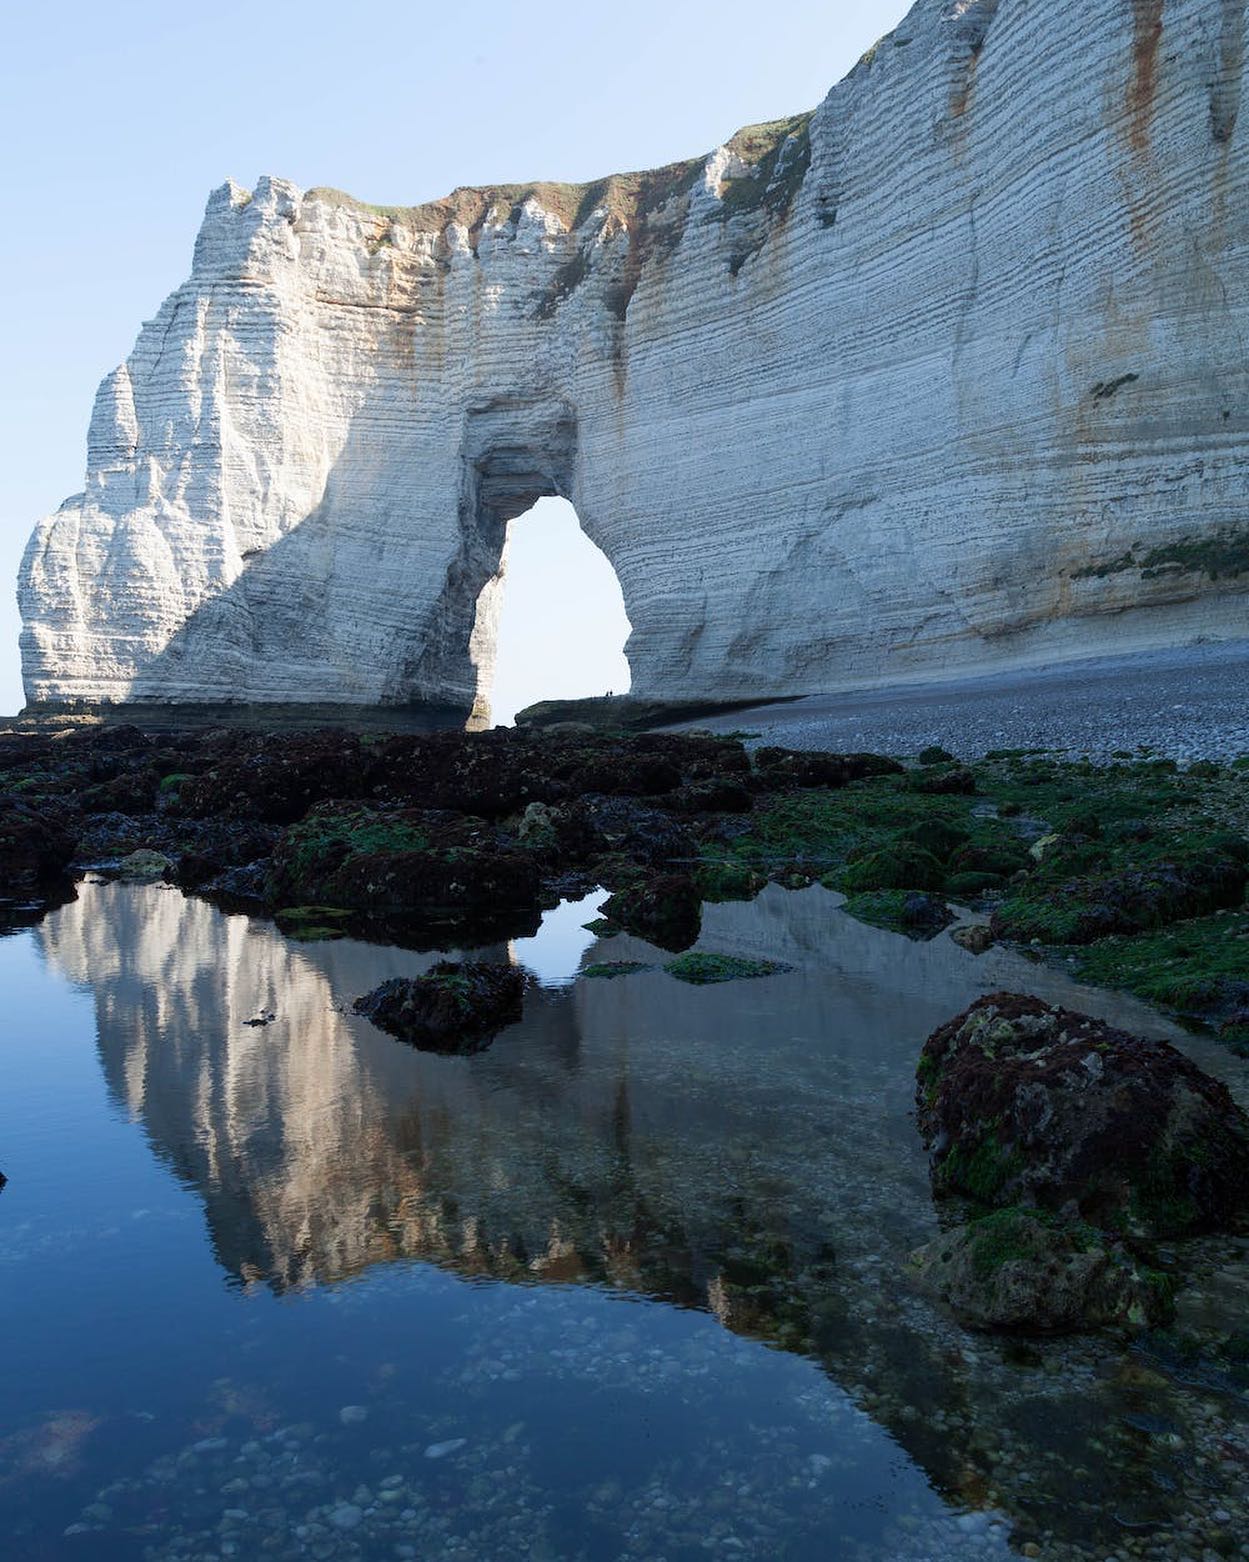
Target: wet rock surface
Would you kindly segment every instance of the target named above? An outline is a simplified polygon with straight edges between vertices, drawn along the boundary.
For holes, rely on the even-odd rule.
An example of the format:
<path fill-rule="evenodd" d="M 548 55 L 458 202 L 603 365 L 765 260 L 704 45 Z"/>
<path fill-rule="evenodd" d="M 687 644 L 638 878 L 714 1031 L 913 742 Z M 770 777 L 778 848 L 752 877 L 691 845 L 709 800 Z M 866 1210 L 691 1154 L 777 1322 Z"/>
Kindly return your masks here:
<path fill-rule="evenodd" d="M 520 1019 L 525 985 L 523 973 L 514 966 L 496 963 L 438 961 L 428 973 L 412 979 L 395 978 L 355 1001 L 354 1009 L 381 1029 L 422 1049 L 451 1053 L 469 1053 L 483 1049 L 500 1030 Z"/>
<path fill-rule="evenodd" d="M 1243 1219 L 1249 1197 L 1249 1121 L 1224 1086 L 1169 1044 L 1135 1037 L 1092 1018 L 1018 994 L 995 992 L 929 1036 L 918 1063 L 917 1115 L 924 1142 L 932 1151 L 932 1184 L 938 1198 L 958 1193 L 987 1206 L 1031 1205 L 1133 1238 L 1165 1238 L 1228 1227 Z"/>
<path fill-rule="evenodd" d="M 973 763 L 950 746 L 931 744 L 922 764 L 862 752 L 818 753 L 709 732 L 618 732 L 567 721 L 550 728 L 464 732 L 166 730 L 38 724 L 29 732 L 0 734 L 0 790 L 10 827 L 7 925 L 21 925 L 73 892 L 68 879 L 36 891 L 30 877 L 67 863 L 113 873 L 137 851 L 163 854 L 169 880 L 226 906 L 262 909 L 295 924 L 436 948 L 531 935 L 543 908 L 601 885 L 616 894 L 622 923 L 679 951 L 697 937 L 696 903 L 752 898 L 770 880 L 794 889 L 818 881 L 851 897 L 850 913 L 913 938 L 937 937 L 948 922 L 947 900 L 974 909 L 997 940 L 1024 943 L 1216 1028 L 1234 1048 L 1249 1031 L 1236 1017 L 1249 1006 L 1249 794 L 1236 756 L 1179 766 L 1145 751 L 1115 750 L 1097 765 L 1028 749 L 996 749 Z"/>
<path fill-rule="evenodd" d="M 962 1323 L 976 1330 L 1052 1334 L 1079 1331 L 1111 1325 L 1155 1328 L 1170 1321 L 1173 1312 L 1170 1281 L 1118 1244 L 1088 1225 L 1049 1218 L 1035 1209 L 1014 1207 L 983 1216 L 917 1250 L 912 1256 L 913 1276 L 918 1287 L 950 1308 Z"/>
<path fill-rule="evenodd" d="M 47 903 L 32 892 L 73 862 L 115 874 L 138 873 L 140 864 L 225 905 L 266 907 L 293 927 L 309 907 L 332 913 L 318 927 L 351 918 L 357 931 L 432 947 L 533 933 L 542 909 L 566 891 L 582 892 L 600 882 L 635 896 L 639 926 L 669 921 L 675 949 L 697 921 L 697 898 L 687 882 L 675 898 L 669 879 L 695 871 L 703 835 L 727 815 L 749 812 L 754 802 L 751 762 L 739 741 L 674 734 L 604 734 L 591 728 L 386 736 L 331 729 L 266 734 L 229 729 L 148 734 L 124 725 L 0 738 L 1 863 L 30 915 Z"/>

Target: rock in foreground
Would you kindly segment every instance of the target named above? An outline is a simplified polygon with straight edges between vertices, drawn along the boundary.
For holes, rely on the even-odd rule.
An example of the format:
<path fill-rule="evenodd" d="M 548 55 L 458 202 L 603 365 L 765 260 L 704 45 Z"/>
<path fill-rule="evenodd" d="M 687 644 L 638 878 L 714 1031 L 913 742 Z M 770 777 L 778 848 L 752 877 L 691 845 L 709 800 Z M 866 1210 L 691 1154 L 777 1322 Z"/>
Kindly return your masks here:
<path fill-rule="evenodd" d="M 355 1011 L 371 1020 L 379 1028 L 424 1050 L 452 1053 L 470 1053 L 482 1050 L 499 1031 L 521 1018 L 525 978 L 517 967 L 493 963 L 440 961 L 425 976 L 391 979 L 354 1003 Z"/>
<path fill-rule="evenodd" d="M 946 1303 L 969 1328 L 1058 1334 L 1119 1323 L 1152 1328 L 1167 1321 L 1171 1313 L 1171 1286 L 1166 1276 L 1139 1263 L 1125 1249 L 1085 1224 L 1066 1224 L 1035 1210 L 1016 1208 L 997 1211 L 933 1241 L 912 1255 L 914 1275 L 920 1289 Z"/>
<path fill-rule="evenodd" d="M 918 1064 L 918 1125 L 933 1154 L 931 1173 L 935 1195 L 963 1194 L 987 1206 L 1030 1205 L 1136 1238 L 1171 1237 L 1223 1227 L 1243 1212 L 1249 1191 L 1249 1121 L 1222 1085 L 1165 1042 L 1142 1040 L 1092 1018 L 1016 994 L 998 993 L 985 997 L 929 1037 Z"/>

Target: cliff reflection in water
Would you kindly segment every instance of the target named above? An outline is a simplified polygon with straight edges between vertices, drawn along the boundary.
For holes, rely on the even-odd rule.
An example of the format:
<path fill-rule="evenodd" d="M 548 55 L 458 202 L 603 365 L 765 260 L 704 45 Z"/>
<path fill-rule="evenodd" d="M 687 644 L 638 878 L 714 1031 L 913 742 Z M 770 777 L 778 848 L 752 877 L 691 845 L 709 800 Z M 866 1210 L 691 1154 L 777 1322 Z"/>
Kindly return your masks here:
<path fill-rule="evenodd" d="M 293 944 L 268 923 L 226 914 L 168 888 L 85 883 L 76 902 L 48 918 L 39 932 L 49 960 L 95 992 L 100 1055 L 110 1090 L 144 1128 L 153 1146 L 203 1198 L 217 1258 L 231 1275 L 282 1289 L 309 1281 L 334 1282 L 384 1259 L 418 1258 L 505 1278 L 599 1279 L 688 1302 L 724 1301 L 724 1274 L 818 1267 L 824 1285 L 833 1249 L 845 1274 L 907 1251 L 935 1230 L 923 1157 L 910 1118 L 914 1060 L 925 1033 L 996 982 L 992 962 L 977 964 L 947 944 L 913 944 L 840 916 L 826 893 L 769 890 L 755 903 L 708 907 L 704 945 L 794 962 L 796 971 L 760 981 L 691 988 L 658 971 L 530 993 L 523 1020 L 474 1061 L 416 1053 L 349 1012 L 354 999 L 391 976 L 417 974 L 439 957 L 349 941 Z M 602 947 L 610 959 L 655 956 L 647 947 L 621 937 Z"/>
<path fill-rule="evenodd" d="M 235 1281 L 287 1288 L 342 1280 L 386 1259 L 425 1259 L 468 1275 L 519 1281 L 602 1283 L 713 1311 L 727 1327 L 812 1354 L 923 1465 L 938 1488 L 975 1505 L 992 1500 L 1026 1523 L 1088 1538 L 1112 1531 L 1114 1504 L 1153 1479 L 1134 1443 L 1117 1459 L 1105 1431 L 1135 1399 L 1124 1347 L 1108 1340 L 1049 1344 L 1049 1371 L 1021 1374 L 1004 1346 L 970 1341 L 906 1286 L 905 1256 L 938 1229 L 911 1111 L 915 1060 L 924 1035 L 987 989 L 1029 988 L 1154 1034 L 1170 1028 L 1129 1000 L 1093 993 L 1000 950 L 976 961 L 943 938 L 919 945 L 847 919 L 827 892 L 767 890 L 754 903 L 707 907 L 703 946 L 791 963 L 788 974 L 697 989 L 657 971 L 529 992 L 523 1020 L 471 1060 L 419 1054 L 350 1013 L 351 1001 L 389 977 L 421 971 L 436 957 L 351 942 L 295 945 L 266 923 L 223 913 L 170 889 L 84 883 L 77 901 L 48 917 L 38 932 L 50 962 L 95 991 L 100 1055 L 109 1086 L 163 1157 L 203 1200 L 216 1257 Z M 656 959 L 655 952 L 622 936 L 587 957 Z M 1068 1501 L 1069 1470 L 1082 1461 L 1100 1475 L 1079 1504 Z"/>
<path fill-rule="evenodd" d="M 232 1275 L 282 1288 L 311 1280 L 336 1281 L 380 1260 L 409 1256 L 512 1278 L 594 1278 L 702 1302 L 724 1256 L 763 1245 L 780 1263 L 787 1248 L 815 1253 L 842 1236 L 847 1206 L 902 1175 L 912 1211 L 883 1212 L 903 1240 L 920 1239 L 928 1224 L 922 1164 L 905 1119 L 905 1056 L 917 1026 L 892 1026 L 823 973 L 699 991 L 657 972 L 530 995 L 523 1020 L 474 1063 L 415 1053 L 348 1012 L 354 998 L 391 976 L 416 973 L 436 958 L 352 942 L 295 945 L 266 923 L 222 913 L 170 889 L 84 883 L 79 900 L 47 921 L 40 933 L 49 959 L 96 992 L 100 1055 L 111 1091 L 143 1125 L 154 1147 L 203 1197 L 217 1257 Z M 801 943 L 815 907 L 781 894 L 776 907 L 717 907 L 713 918 L 772 947 Z M 883 1133 L 879 1099 L 891 1091 L 899 1108 Z M 787 1020 L 777 1023 L 776 981 L 784 980 Z M 890 1069 L 879 1051 L 887 1031 L 897 1063 Z M 639 947 L 615 940 L 612 958 L 638 954 Z M 273 1024 L 246 1024 L 269 1011 Z"/>

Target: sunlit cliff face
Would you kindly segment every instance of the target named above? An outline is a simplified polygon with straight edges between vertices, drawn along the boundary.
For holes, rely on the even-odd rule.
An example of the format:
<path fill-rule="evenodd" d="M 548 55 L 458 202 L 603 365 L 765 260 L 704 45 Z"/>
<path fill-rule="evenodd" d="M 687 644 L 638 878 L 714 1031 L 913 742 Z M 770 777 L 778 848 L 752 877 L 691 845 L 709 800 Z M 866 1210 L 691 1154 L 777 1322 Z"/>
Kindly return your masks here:
<path fill-rule="evenodd" d="M 584 184 L 468 187 L 420 207 L 383 209 L 272 177 L 211 194 L 187 279 L 144 326 L 134 352 L 101 385 L 91 422 L 83 490 L 37 524 L 19 575 L 25 689 L 30 701 L 427 703 L 467 714 L 489 686 L 506 527 L 541 498 L 566 497 L 618 574 L 633 631 L 628 650 L 636 692 L 647 698 L 733 700 L 1026 665 L 1243 635 L 1247 594 L 1245 335 L 1249 276 L 1244 6 L 1226 0 L 923 0 L 812 112 L 744 130 L 704 157 Z"/>

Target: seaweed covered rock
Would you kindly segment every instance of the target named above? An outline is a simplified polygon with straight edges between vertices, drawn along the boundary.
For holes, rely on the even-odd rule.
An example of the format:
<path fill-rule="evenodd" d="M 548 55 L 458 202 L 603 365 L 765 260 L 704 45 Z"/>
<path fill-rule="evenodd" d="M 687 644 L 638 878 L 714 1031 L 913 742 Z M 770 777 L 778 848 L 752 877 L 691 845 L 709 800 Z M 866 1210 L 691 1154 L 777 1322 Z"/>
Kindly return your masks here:
<path fill-rule="evenodd" d="M 173 875 L 176 883 L 186 890 L 197 892 L 212 888 L 221 877 L 243 867 L 259 863 L 267 864 L 279 832 L 274 827 L 250 821 L 178 820 L 179 847 Z"/>
<path fill-rule="evenodd" d="M 899 889 L 864 891 L 850 897 L 841 909 L 857 920 L 903 934 L 918 941 L 926 941 L 935 937 L 955 920 L 942 898 L 919 891 Z"/>
<path fill-rule="evenodd" d="M 566 862 L 588 865 L 605 858 L 624 858 L 642 866 L 656 866 L 679 862 L 693 862 L 697 857 L 696 845 L 686 826 L 664 811 L 629 797 L 594 796 L 576 800 L 551 811 L 550 822 L 560 857 Z"/>
<path fill-rule="evenodd" d="M 92 812 L 119 812 L 129 814 L 145 814 L 155 810 L 160 792 L 160 776 L 150 764 L 141 764 L 122 768 L 108 780 L 98 782 L 84 790 L 81 796 L 81 807 Z"/>
<path fill-rule="evenodd" d="M 1137 1261 L 1123 1246 L 1086 1224 L 1064 1222 L 1034 1209 L 1015 1207 L 999 1210 L 943 1235 L 911 1254 L 912 1276 L 921 1290 L 946 1304 L 966 1326 L 983 1331 L 1007 1330 L 1038 1333 L 1065 1333 L 1111 1325 L 1154 1327 L 1167 1323 L 1172 1313 L 1172 1289 L 1167 1277 Z"/>
<path fill-rule="evenodd" d="M 677 979 L 692 985 L 710 985 L 734 980 L 753 979 L 789 972 L 793 967 L 777 961 L 704 951 L 688 951 L 664 967 L 667 973 Z"/>
<path fill-rule="evenodd" d="M 531 802 L 556 803 L 569 798 L 575 791 L 570 778 L 578 767 L 599 756 L 608 746 L 598 735 L 558 735 L 538 737 L 500 729 L 482 733 L 449 732 L 393 736 L 371 754 L 373 787 L 381 798 L 423 807 L 448 809 L 494 820 L 521 811 Z"/>
<path fill-rule="evenodd" d="M 274 851 L 266 892 L 270 904 L 279 907 L 314 905 L 352 910 L 376 917 L 409 920 L 431 928 L 468 925 L 483 938 L 520 912 L 538 913 L 543 894 L 538 868 L 529 853 L 511 846 L 484 822 L 435 810 L 380 810 L 359 804 L 323 804 L 283 834 Z"/>
<path fill-rule="evenodd" d="M 499 963 L 439 961 L 428 973 L 414 978 L 395 978 L 355 1001 L 354 1009 L 381 1029 L 423 1050 L 462 1054 L 480 1051 L 505 1027 L 521 1019 L 525 981 L 519 968 Z"/>
<path fill-rule="evenodd" d="M 369 751 L 369 772 L 374 795 L 387 800 L 456 810 L 498 820 L 537 802 L 554 805 L 590 792 L 623 796 L 665 795 L 684 782 L 746 772 L 749 762 L 741 744 L 728 740 L 699 739 L 680 734 L 648 734 L 616 738 L 574 725 L 541 731 L 499 729 L 484 733 L 449 732 L 393 737 Z"/>
<path fill-rule="evenodd" d="M 991 923 L 996 937 L 1047 943 L 1086 944 L 1110 935 L 1138 933 L 1239 905 L 1244 901 L 1249 872 L 1241 842 L 1230 843 L 1217 837 L 1207 846 L 1171 858 L 1113 872 L 1060 879 L 1052 871 L 995 910 Z"/>
<path fill-rule="evenodd" d="M 982 999 L 928 1037 L 918 1064 L 918 1124 L 932 1156 L 931 1175 L 935 1195 L 963 1194 L 986 1206 L 1032 1205 L 1135 1237 L 1166 1237 L 1221 1228 L 1243 1214 L 1249 1194 L 1249 1121 L 1223 1086 L 1168 1043 L 1140 1039 L 1090 1017 L 1017 994 L 997 992 Z"/>
<path fill-rule="evenodd" d="M 864 778 L 904 773 L 904 766 L 890 757 L 862 753 L 842 754 L 819 751 L 793 750 L 775 746 L 763 746 L 755 752 L 756 778 L 759 783 L 770 788 L 785 786 L 839 788 Z"/>
<path fill-rule="evenodd" d="M 684 785 L 668 795 L 664 800 L 666 807 L 683 814 L 720 813 L 747 813 L 754 807 L 754 794 L 750 792 L 739 778 L 730 776 L 709 778 Z"/>
<path fill-rule="evenodd" d="M 695 882 L 689 875 L 681 873 L 659 873 L 635 882 L 613 894 L 603 907 L 603 913 L 625 930 L 663 949 L 678 953 L 691 947 L 697 940 L 701 927 L 701 898 Z"/>
<path fill-rule="evenodd" d="M 850 862 L 841 874 L 840 887 L 848 895 L 880 890 L 935 890 L 943 887 L 944 873 L 940 863 L 928 852 L 908 841 L 899 838 L 875 851 L 861 856 Z"/>
<path fill-rule="evenodd" d="M 212 767 L 181 782 L 173 808 L 188 817 L 217 817 L 251 819 L 277 824 L 297 822 L 314 804 L 328 799 L 361 797 L 367 792 L 369 770 L 358 735 L 340 728 L 320 731 L 253 736 L 234 735 Z"/>
<path fill-rule="evenodd" d="M 63 815 L 49 807 L 32 804 L 12 795 L 0 795 L 0 893 L 8 896 L 24 895 L 37 888 L 54 882 L 63 875 L 73 855 L 75 838 Z"/>
<path fill-rule="evenodd" d="M 571 778 L 574 791 L 580 794 L 595 793 L 610 795 L 648 797 L 671 793 L 681 785 L 681 774 L 677 767 L 661 754 L 650 752 L 631 753 L 609 752 L 594 757 L 578 768 Z"/>

